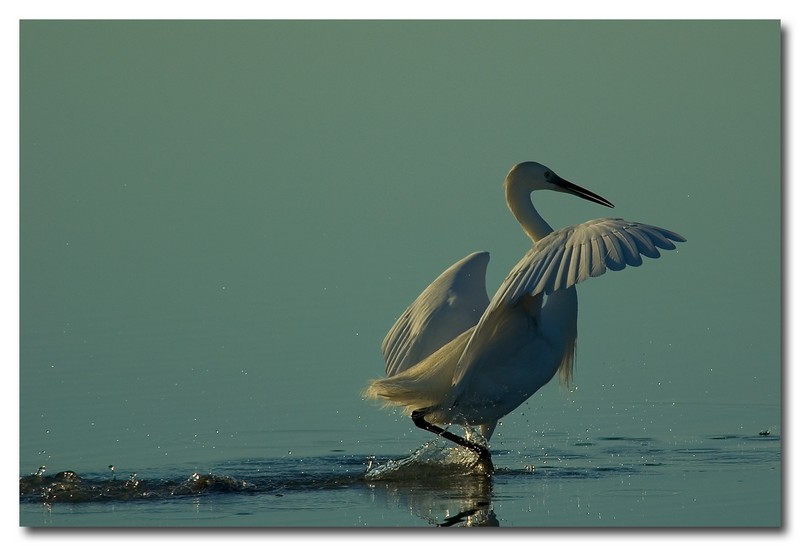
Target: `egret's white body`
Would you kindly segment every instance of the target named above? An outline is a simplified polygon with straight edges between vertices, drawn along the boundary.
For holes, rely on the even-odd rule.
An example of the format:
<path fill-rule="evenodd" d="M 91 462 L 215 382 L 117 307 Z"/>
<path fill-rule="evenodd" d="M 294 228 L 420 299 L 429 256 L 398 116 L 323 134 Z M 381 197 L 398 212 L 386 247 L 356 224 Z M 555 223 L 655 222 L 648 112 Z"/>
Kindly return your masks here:
<path fill-rule="evenodd" d="M 606 217 L 554 231 L 534 209 L 530 192 L 546 189 L 570 193 L 613 208 L 612 204 L 600 196 L 564 180 L 543 165 L 529 161 L 514 166 L 504 180 L 508 207 L 534 244 L 508 275 L 490 302 L 484 285 L 489 253 L 476 251 L 450 267 L 423 291 L 392 327 L 382 344 L 388 377 L 372 381 L 365 391 L 365 397 L 382 400 L 388 405 L 402 406 L 414 416 L 424 417 L 423 423 L 477 427 L 488 441 L 499 419 L 514 410 L 559 372 L 565 381 L 571 376 L 577 337 L 577 293 L 574 285 L 588 278 L 642 263 L 642 255 L 657 259 L 660 249 L 675 249 L 673 241 L 685 241 L 679 234 L 653 226 Z M 417 425 L 441 434 L 439 427 L 423 426 L 415 418 Z"/>

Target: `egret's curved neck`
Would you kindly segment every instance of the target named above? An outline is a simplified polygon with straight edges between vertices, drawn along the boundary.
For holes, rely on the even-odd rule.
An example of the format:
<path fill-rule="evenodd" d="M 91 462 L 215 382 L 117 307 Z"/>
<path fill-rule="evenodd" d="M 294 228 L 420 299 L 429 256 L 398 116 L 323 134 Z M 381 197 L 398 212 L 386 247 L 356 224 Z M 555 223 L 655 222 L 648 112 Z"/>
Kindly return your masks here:
<path fill-rule="evenodd" d="M 552 228 L 539 214 L 536 210 L 531 200 L 531 193 L 530 189 L 522 188 L 518 187 L 513 184 L 506 184 L 506 198 L 508 206 L 514 216 L 520 224 L 527 235 L 531 238 L 534 243 L 549 234 L 553 232 Z"/>

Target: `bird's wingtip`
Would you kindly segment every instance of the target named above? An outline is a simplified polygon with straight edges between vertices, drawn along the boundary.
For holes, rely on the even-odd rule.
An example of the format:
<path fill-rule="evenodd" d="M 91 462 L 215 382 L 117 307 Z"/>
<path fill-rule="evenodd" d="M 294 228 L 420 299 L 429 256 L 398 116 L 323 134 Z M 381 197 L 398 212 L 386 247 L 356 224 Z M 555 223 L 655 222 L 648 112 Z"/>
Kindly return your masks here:
<path fill-rule="evenodd" d="M 676 242 L 687 242 L 687 239 L 681 235 L 677 233 L 673 232 L 669 232 L 670 237 L 669 238 Z"/>

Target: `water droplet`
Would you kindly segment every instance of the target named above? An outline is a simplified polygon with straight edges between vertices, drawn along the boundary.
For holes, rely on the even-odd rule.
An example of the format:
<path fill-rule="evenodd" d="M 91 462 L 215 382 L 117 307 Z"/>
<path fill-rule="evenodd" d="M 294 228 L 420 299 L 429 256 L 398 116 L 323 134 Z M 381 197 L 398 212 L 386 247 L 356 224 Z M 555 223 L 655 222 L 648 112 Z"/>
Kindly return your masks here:
<path fill-rule="evenodd" d="M 136 473 L 132 473 L 130 476 L 129 480 L 125 483 L 125 487 L 131 487 L 135 488 L 139 485 L 139 481 L 137 477 Z"/>

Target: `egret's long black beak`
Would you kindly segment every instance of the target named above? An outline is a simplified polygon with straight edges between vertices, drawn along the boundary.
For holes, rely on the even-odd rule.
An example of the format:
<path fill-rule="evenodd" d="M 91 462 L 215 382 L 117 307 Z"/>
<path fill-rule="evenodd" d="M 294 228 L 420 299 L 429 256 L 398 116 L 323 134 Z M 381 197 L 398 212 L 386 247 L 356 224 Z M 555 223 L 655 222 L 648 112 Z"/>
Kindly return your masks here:
<path fill-rule="evenodd" d="M 561 191 L 572 194 L 587 200 L 612 208 L 614 208 L 614 205 L 606 199 L 590 191 L 559 177 L 558 176 L 554 183 Z"/>

